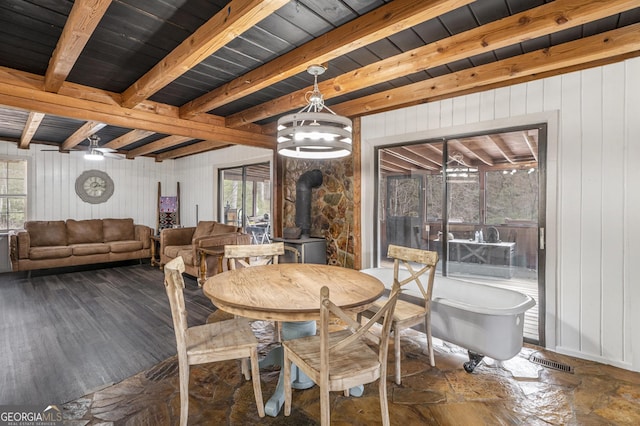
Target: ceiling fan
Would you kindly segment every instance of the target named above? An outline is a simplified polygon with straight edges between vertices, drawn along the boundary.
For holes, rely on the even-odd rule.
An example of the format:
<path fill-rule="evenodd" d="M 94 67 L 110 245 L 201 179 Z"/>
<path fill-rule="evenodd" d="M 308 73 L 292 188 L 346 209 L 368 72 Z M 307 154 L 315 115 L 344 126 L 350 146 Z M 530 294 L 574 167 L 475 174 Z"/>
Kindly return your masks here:
<path fill-rule="evenodd" d="M 106 157 L 112 158 L 120 160 L 126 157 L 122 154 L 118 154 L 116 150 L 99 146 L 100 137 L 95 134 L 88 137 L 89 143 L 89 147 L 75 147 L 80 150 L 85 151 L 84 158 L 88 160 L 95 160 L 99 161 Z"/>
<path fill-rule="evenodd" d="M 83 152 L 85 160 L 96 161 L 101 161 L 106 157 L 120 160 L 127 157 L 123 154 L 119 154 L 116 150 L 109 148 L 99 146 L 100 137 L 96 133 L 86 138 L 89 142 L 89 146 L 78 145 L 70 149 L 71 152 Z M 53 150 L 42 150 L 45 151 L 54 151 L 63 152 L 65 151 Z"/>

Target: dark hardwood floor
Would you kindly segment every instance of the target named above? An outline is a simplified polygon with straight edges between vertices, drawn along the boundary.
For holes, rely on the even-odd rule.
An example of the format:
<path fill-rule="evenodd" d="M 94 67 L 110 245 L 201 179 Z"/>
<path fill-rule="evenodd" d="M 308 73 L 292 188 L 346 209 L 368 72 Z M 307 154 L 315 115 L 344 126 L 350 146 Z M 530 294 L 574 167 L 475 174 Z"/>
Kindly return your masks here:
<path fill-rule="evenodd" d="M 176 353 L 171 314 L 163 283 L 163 272 L 147 264 L 123 264 L 99 269 L 90 268 L 39 272 L 34 271 L 30 280 L 25 273 L 0 274 L 0 404 L 60 404 L 80 397 L 108 385 L 115 383 L 151 367 Z M 185 297 L 190 326 L 204 323 L 214 308 L 193 279 L 186 277 Z"/>

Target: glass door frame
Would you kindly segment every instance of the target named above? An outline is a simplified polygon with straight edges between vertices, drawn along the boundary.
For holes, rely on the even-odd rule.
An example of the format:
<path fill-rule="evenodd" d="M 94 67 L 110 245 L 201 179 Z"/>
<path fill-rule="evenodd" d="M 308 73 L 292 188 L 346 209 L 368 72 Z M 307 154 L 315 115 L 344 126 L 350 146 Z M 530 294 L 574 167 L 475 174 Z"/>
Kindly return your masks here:
<path fill-rule="evenodd" d="M 545 323 L 546 313 L 545 304 L 546 298 L 545 285 L 546 267 L 545 246 L 544 242 L 547 216 L 546 208 L 547 174 L 547 154 L 548 124 L 544 122 L 525 124 L 525 125 L 464 133 L 429 139 L 374 146 L 374 178 L 376 183 L 374 187 L 375 225 L 373 230 L 375 243 L 373 249 L 374 265 L 379 267 L 381 259 L 384 254 L 380 252 L 382 248 L 381 234 L 380 199 L 380 151 L 386 149 L 397 147 L 433 143 L 442 143 L 443 160 L 449 158 L 447 141 L 455 139 L 534 129 L 538 130 L 538 162 L 539 183 L 537 241 L 536 240 L 537 254 L 538 309 L 538 342 L 528 342 L 544 345 L 546 341 L 545 330 Z M 442 179 L 443 193 L 441 227 L 444 236 L 449 233 L 448 191 L 446 179 Z M 445 237 L 441 257 L 441 271 L 444 276 L 448 275 L 447 266 L 449 248 Z M 485 202 L 483 193 L 481 197 L 481 202 Z"/>
<path fill-rule="evenodd" d="M 218 168 L 218 215 L 220 222 L 226 223 L 225 210 L 225 196 L 224 185 L 225 181 L 224 176 L 225 172 L 232 170 L 241 170 L 241 184 L 240 189 L 242 193 L 240 206 L 237 209 L 237 213 L 241 213 L 236 219 L 236 225 L 244 229 L 248 225 L 246 212 L 247 202 L 247 184 L 249 180 L 247 177 L 247 169 L 257 166 L 266 166 L 270 169 L 269 178 L 270 191 L 269 198 L 269 209 L 268 213 L 269 217 L 273 217 L 272 213 L 273 207 L 273 180 L 271 176 L 271 162 L 262 162 L 222 168 Z M 251 202 L 252 208 L 252 213 L 256 213 L 255 212 L 257 202 L 255 186 L 252 191 L 252 198 Z"/>

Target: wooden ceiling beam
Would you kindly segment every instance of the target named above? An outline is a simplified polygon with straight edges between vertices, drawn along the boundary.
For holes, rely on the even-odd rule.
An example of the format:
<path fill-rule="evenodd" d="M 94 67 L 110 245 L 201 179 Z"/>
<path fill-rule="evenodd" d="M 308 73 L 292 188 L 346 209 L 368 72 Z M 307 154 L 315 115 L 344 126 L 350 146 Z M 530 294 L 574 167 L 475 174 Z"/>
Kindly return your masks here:
<path fill-rule="evenodd" d="M 381 170 L 382 170 L 389 173 L 406 173 L 408 170 L 398 167 L 384 160 L 380 160 L 380 166 Z"/>
<path fill-rule="evenodd" d="M 514 80 L 529 76 L 535 77 L 539 74 L 640 51 L 640 24 L 634 24 L 625 27 L 547 48 L 488 64 L 460 71 L 423 81 L 384 91 L 332 106 L 336 113 L 351 117 L 368 114 L 406 105 L 419 103 L 431 98 L 494 84 L 508 85 Z"/>
<path fill-rule="evenodd" d="M 169 159 L 173 159 L 183 157 L 208 151 L 215 149 L 223 148 L 229 146 L 228 144 L 222 142 L 216 141 L 201 141 L 184 147 L 178 148 L 174 150 L 164 152 L 156 155 L 156 161 L 160 162 Z"/>
<path fill-rule="evenodd" d="M 637 2 L 630 0 L 616 0 L 597 2 L 584 2 L 584 0 L 558 0 L 447 38 L 388 58 L 354 70 L 329 80 L 319 82 L 318 86 L 325 100 L 340 96 L 414 73 L 450 63 L 538 37 L 581 25 L 616 13 L 620 13 L 637 6 Z M 306 93 L 311 90 L 312 86 L 305 88 L 228 116 L 226 122 L 229 127 L 236 128 L 245 124 L 271 117 L 306 105 Z"/>
<path fill-rule="evenodd" d="M 135 129 L 119 137 L 114 139 L 103 145 L 104 148 L 108 148 L 116 150 L 120 149 L 137 141 L 145 138 L 156 133 L 152 131 L 142 130 Z"/>
<path fill-rule="evenodd" d="M 111 3 L 111 0 L 76 0 L 73 5 L 55 49 L 50 60 L 45 76 L 45 90 L 52 92 L 58 92 L 64 82 L 71 71 L 86 44 Z"/>
<path fill-rule="evenodd" d="M 177 109 L 167 105 L 149 103 L 149 107 L 129 109 L 121 107 L 117 101 L 119 95 L 66 82 L 58 93 L 52 93 L 42 90 L 44 77 L 20 71 L 0 67 L 0 104 L 29 111 L 33 110 L 54 115 L 82 120 L 99 121 L 114 126 L 151 131 L 157 133 L 187 136 L 193 139 L 218 140 L 231 144 L 238 144 L 271 149 L 275 149 L 275 139 L 269 135 L 230 128 L 214 124 L 219 121 L 216 116 L 212 118 L 187 120 L 177 117 Z"/>
<path fill-rule="evenodd" d="M 353 20 L 275 59 L 264 65 L 245 74 L 182 106 L 180 113 L 181 117 L 188 118 L 229 103 L 300 73 L 305 71 L 310 65 L 323 63 L 389 36 L 468 4 L 474 0 L 395 0 Z"/>
<path fill-rule="evenodd" d="M 229 4 L 193 33 L 143 76 L 122 93 L 122 106 L 131 108 L 158 91 L 190 69 L 194 67 L 241 34 L 258 23 L 288 2 L 290 0 L 232 0 Z"/>
<path fill-rule="evenodd" d="M 140 156 L 148 154 L 175 146 L 193 139 L 194 138 L 189 137 L 179 136 L 168 136 L 153 142 L 148 143 L 137 148 L 129 151 L 126 154 L 127 158 L 130 159 Z"/>
<path fill-rule="evenodd" d="M 26 122 L 19 142 L 18 147 L 22 149 L 28 149 L 31 142 L 45 115 L 44 113 L 34 112 L 30 112 Z"/>
<path fill-rule="evenodd" d="M 514 159 L 515 155 L 510 149 L 508 145 L 500 138 L 494 136 L 496 135 L 486 135 L 485 137 L 486 141 L 496 147 L 501 156 L 508 162 L 511 164 L 517 163 Z"/>
<path fill-rule="evenodd" d="M 423 166 L 417 165 L 400 157 L 392 151 L 383 150 L 382 153 L 381 160 L 383 160 L 389 164 L 393 165 L 409 172 L 413 170 L 425 170 Z"/>
<path fill-rule="evenodd" d="M 411 145 L 404 147 L 404 149 L 421 158 L 431 163 L 437 168 L 442 168 L 442 152 L 439 156 L 434 154 L 432 150 L 428 150 L 421 145 Z"/>
<path fill-rule="evenodd" d="M 95 121 L 88 121 L 84 124 L 63 142 L 59 149 L 62 151 L 67 151 L 73 148 L 106 126 L 106 124 L 101 122 Z"/>
<path fill-rule="evenodd" d="M 385 151 L 402 159 L 416 165 L 422 169 L 432 170 L 440 168 L 440 164 L 435 164 L 429 161 L 425 161 L 425 157 L 419 155 L 404 147 L 399 148 L 394 148 L 386 150 Z"/>
<path fill-rule="evenodd" d="M 536 162 L 538 161 L 538 145 L 534 138 L 531 135 L 523 134 L 523 136 L 525 143 Z"/>
<path fill-rule="evenodd" d="M 474 158 L 481 161 L 488 166 L 493 166 L 494 164 L 493 158 L 487 154 L 486 150 L 481 147 L 477 142 L 476 144 L 474 138 L 471 143 L 459 141 L 456 140 L 456 149 L 462 153 L 465 157 Z M 493 142 L 491 145 L 494 146 Z"/>

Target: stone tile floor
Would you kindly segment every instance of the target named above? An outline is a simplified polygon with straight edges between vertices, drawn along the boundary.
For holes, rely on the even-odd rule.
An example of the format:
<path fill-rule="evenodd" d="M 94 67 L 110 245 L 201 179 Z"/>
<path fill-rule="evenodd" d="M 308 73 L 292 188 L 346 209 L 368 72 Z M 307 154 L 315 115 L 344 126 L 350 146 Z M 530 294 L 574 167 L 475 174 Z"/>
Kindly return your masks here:
<path fill-rule="evenodd" d="M 423 333 L 408 329 L 402 336 L 403 361 L 403 382 L 400 387 L 393 382 L 393 347 L 389 349 L 389 376 L 387 380 L 391 425 L 640 425 L 640 374 L 593 362 L 556 354 L 533 346 L 527 346 L 513 359 L 500 364 L 487 359 L 470 374 L 461 367 L 468 359 L 465 350 L 436 340 L 436 368 L 430 367 L 425 351 L 426 344 Z M 65 425 L 177 425 L 179 417 L 178 369 L 176 357 L 172 357 L 149 370 L 64 405 Z M 310 425 L 319 424 L 319 395 L 317 387 L 302 391 L 294 391 L 292 415 L 258 418 L 251 382 L 243 380 L 238 361 L 230 361 L 191 367 L 189 424 L 198 425 Z M 369 425 L 381 423 L 376 383 L 365 386 L 363 397 L 345 397 L 339 392 L 332 393 L 331 421 L 335 425 Z M 271 323 L 258 321 L 253 323 L 254 330 L 262 343 L 261 354 L 267 354 L 273 331 Z M 275 368 L 261 371 L 262 389 L 265 401 L 270 397 L 277 382 L 279 370 Z M 572 366 L 572 372 L 559 371 L 528 361 L 533 354 L 538 358 Z"/>

